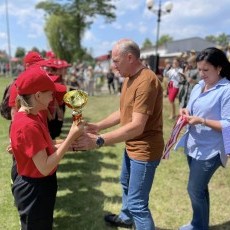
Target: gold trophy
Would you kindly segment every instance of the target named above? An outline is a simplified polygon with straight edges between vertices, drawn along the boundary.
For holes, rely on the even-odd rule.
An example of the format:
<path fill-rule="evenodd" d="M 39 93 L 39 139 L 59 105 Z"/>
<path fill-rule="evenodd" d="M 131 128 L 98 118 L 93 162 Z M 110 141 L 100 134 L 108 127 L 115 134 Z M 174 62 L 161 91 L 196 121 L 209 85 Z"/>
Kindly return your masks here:
<path fill-rule="evenodd" d="M 63 98 L 64 102 L 69 108 L 73 109 L 72 114 L 73 120 L 76 124 L 77 125 L 81 122 L 82 118 L 82 109 L 86 104 L 88 100 L 88 94 L 85 92 L 81 90 L 71 90 L 65 94 Z"/>

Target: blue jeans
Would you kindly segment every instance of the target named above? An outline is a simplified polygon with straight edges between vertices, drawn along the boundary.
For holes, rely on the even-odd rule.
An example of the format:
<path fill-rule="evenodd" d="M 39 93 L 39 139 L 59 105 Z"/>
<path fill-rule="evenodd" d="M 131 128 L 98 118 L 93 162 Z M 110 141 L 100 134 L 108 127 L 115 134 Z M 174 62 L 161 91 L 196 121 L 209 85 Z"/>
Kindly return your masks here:
<path fill-rule="evenodd" d="M 208 160 L 197 160 L 189 156 L 187 158 L 190 171 L 189 176 L 188 187 L 187 187 L 191 202 L 193 211 L 193 215 L 192 219 L 191 224 L 187 225 L 188 226 L 180 229 L 191 230 L 209 230 L 209 215 L 210 207 L 209 194 L 208 185 L 210 180 L 217 169 L 221 166 L 221 162 L 219 154 L 218 155 Z"/>
<path fill-rule="evenodd" d="M 155 228 L 154 222 L 150 211 L 148 207 L 149 198 L 149 194 L 151 189 L 156 169 L 160 162 L 160 161 L 145 162 L 136 160 L 130 159 L 125 150 L 124 154 L 122 167 L 120 181 L 123 188 L 122 204 L 122 208 L 119 217 L 128 224 L 134 222 L 137 230 L 154 230 Z"/>

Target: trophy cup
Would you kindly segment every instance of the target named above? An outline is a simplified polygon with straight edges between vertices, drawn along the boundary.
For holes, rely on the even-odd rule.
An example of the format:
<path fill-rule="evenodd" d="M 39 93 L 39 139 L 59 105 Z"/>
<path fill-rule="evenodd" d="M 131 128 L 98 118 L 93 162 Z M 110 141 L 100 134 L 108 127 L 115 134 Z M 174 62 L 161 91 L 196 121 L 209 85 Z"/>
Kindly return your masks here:
<path fill-rule="evenodd" d="M 63 98 L 64 102 L 67 106 L 73 110 L 72 113 L 73 120 L 77 126 L 81 121 L 82 119 L 82 109 L 86 104 L 88 100 L 88 94 L 85 92 L 81 90 L 73 90 L 66 93 Z"/>

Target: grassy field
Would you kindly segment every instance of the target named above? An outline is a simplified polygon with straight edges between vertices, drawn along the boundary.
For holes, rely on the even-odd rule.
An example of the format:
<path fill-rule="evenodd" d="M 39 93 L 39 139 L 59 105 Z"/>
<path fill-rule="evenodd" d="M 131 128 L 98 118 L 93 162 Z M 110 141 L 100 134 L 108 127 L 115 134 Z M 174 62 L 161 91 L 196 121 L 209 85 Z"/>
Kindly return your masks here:
<path fill-rule="evenodd" d="M 103 217 L 106 213 L 111 212 L 118 213 L 121 206 L 121 188 L 119 182 L 120 169 L 124 144 L 121 143 L 116 145 L 99 149 L 92 151 L 86 151 L 74 153 L 67 153 L 61 163 L 58 170 L 58 181 L 59 187 L 55 210 L 54 230 L 106 230 L 110 228 L 104 224 Z M 180 152 L 173 152 L 168 160 L 163 160 L 158 168 L 150 197 L 150 208 L 154 217 L 156 225 L 159 230 L 171 230 L 178 229 L 179 226 L 188 222 L 191 217 L 191 208 L 189 199 L 186 191 L 188 171 L 186 160 L 184 155 Z M 0 117 L 0 222 L 0 230 L 10 230 L 19 229 L 19 221 L 10 188 L 10 181 L 11 157 L 5 150 L 8 143 L 8 130 L 9 122 Z M 230 171 L 229 166 L 225 169 L 221 168 L 214 176 L 210 184 L 211 211 L 210 218 L 211 230 L 230 230 Z M 87 105 L 84 111 L 84 116 L 87 121 L 97 121 L 118 108 L 119 104 L 119 97 L 115 95 L 102 95 L 100 96 L 90 97 Z M 166 118 L 169 116 L 169 105 L 165 98 L 164 105 L 164 136 L 166 141 L 168 139 L 173 123 Z M 68 131 L 71 121 L 70 115 L 71 111 L 67 109 L 65 121 L 62 136 L 64 137 Z M 4 78 L 0 77 L 0 99 L 2 96 L 3 90 L 10 80 L 9 78 Z"/>

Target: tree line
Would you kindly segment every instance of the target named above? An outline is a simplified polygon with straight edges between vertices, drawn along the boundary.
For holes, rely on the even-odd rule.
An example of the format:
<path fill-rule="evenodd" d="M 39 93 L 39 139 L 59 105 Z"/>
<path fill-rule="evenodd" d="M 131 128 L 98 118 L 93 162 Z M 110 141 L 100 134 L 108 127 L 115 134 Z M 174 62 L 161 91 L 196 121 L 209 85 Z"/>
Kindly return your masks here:
<path fill-rule="evenodd" d="M 216 36 L 212 35 L 209 35 L 205 37 L 205 40 L 211 42 L 224 49 L 226 49 L 229 45 L 229 39 L 230 41 L 229 35 L 224 34 L 226 33 L 221 33 L 221 34 Z M 159 46 L 163 45 L 168 42 L 172 42 L 174 38 L 169 35 L 162 35 L 159 39 L 158 44 L 157 42 L 158 46 Z M 152 47 L 157 44 L 153 44 L 149 38 L 146 38 L 144 42 L 143 43 L 142 48 L 147 48 Z"/>

